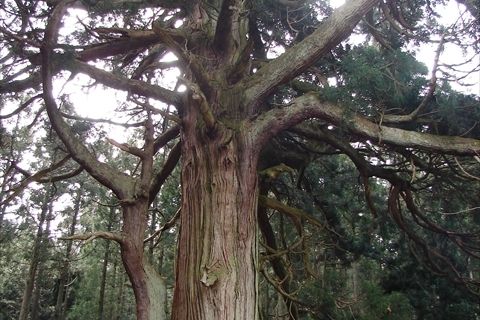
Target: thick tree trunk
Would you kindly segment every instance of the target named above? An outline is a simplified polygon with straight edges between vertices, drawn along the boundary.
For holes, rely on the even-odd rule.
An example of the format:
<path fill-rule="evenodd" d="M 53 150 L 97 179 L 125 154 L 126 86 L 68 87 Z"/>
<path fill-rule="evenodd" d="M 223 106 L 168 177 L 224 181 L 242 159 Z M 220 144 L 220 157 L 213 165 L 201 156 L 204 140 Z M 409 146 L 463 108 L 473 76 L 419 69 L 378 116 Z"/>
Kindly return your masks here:
<path fill-rule="evenodd" d="M 208 134 L 198 124 L 199 113 L 192 107 L 183 119 L 182 145 L 182 189 L 181 226 L 179 238 L 176 269 L 176 283 L 173 303 L 172 318 L 176 320 L 246 319 L 250 320 L 258 319 L 257 302 L 258 298 L 256 260 L 257 249 L 256 228 L 257 185 L 256 174 L 256 157 L 246 134 L 239 129 L 235 131 L 223 127 Z"/>
<path fill-rule="evenodd" d="M 145 231 L 147 227 L 147 216 L 148 200 L 142 199 L 137 201 L 132 205 L 127 205 L 123 206 L 123 216 L 124 220 L 123 237 L 121 249 L 122 260 L 131 283 L 135 295 L 137 320 L 162 320 L 166 319 L 165 308 L 164 304 L 166 292 L 166 288 L 164 280 L 150 264 L 144 254 L 144 243 Z"/>

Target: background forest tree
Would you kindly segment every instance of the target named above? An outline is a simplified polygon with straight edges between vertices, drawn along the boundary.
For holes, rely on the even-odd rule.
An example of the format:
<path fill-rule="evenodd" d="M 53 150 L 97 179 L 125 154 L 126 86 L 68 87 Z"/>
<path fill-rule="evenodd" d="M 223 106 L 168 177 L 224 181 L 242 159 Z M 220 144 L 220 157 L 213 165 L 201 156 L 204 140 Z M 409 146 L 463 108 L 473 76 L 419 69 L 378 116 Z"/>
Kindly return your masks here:
<path fill-rule="evenodd" d="M 0 5 L 0 138 L 1 152 L 0 239 L 0 319 L 409 319 L 479 319 L 480 205 L 479 201 L 480 161 L 479 41 L 478 1 L 399 1 L 351 0 L 335 10 L 328 1 L 246 0 L 145 1 L 127 0 L 78 1 L 70 0 L 25 1 L 1 0 Z M 432 47 L 430 70 L 415 57 L 419 48 Z M 445 4 L 454 9 L 455 19 L 442 19 Z M 91 114 L 105 108 L 102 118 Z"/>

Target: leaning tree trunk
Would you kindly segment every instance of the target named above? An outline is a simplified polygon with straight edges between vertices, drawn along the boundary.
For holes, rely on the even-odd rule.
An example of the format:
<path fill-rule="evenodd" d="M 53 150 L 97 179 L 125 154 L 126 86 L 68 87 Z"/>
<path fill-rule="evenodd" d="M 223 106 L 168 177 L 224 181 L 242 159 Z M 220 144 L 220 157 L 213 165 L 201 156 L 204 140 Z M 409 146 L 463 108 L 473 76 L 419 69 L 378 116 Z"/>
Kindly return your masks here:
<path fill-rule="evenodd" d="M 256 238 L 256 210 L 257 200 L 256 157 L 250 145 L 248 136 L 243 133 L 241 129 L 235 130 L 222 127 L 207 134 L 202 125 L 197 107 L 191 106 L 182 120 L 182 195 L 181 220 L 176 267 L 176 281 L 172 312 L 172 319 L 178 320 L 245 319 L 257 319 L 257 281 L 256 258 L 257 247 Z"/>
<path fill-rule="evenodd" d="M 166 292 L 166 286 L 163 279 L 148 261 L 144 254 L 144 243 L 145 231 L 147 227 L 147 219 L 148 199 L 140 199 L 131 204 L 127 204 L 122 207 L 124 223 L 123 226 L 123 237 L 121 247 L 121 254 L 123 263 L 128 276 L 132 285 L 136 302 L 136 308 L 137 320 L 162 320 L 166 319 L 165 308 L 164 304 Z"/>

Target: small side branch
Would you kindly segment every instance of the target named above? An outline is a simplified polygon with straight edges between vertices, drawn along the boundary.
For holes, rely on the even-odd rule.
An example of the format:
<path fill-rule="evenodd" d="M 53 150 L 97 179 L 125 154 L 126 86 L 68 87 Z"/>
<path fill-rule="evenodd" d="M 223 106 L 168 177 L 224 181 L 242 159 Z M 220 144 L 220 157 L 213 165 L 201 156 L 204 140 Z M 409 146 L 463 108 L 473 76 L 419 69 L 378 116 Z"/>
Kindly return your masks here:
<path fill-rule="evenodd" d="M 465 169 L 460 163 L 456 157 L 455 156 L 455 161 L 458 166 L 463 173 L 468 177 L 475 180 L 480 181 L 480 177 L 478 176 L 473 175 L 466 171 Z"/>
<path fill-rule="evenodd" d="M 10 202 L 14 198 L 22 192 L 29 184 L 33 182 L 37 182 L 41 183 L 59 181 L 54 177 L 46 178 L 47 175 L 63 166 L 67 161 L 71 159 L 70 154 L 62 159 L 58 162 L 47 168 L 41 170 L 33 174 L 28 173 L 27 171 L 22 169 L 15 164 L 13 165 L 19 172 L 23 174 L 27 177 L 19 183 L 20 184 L 10 191 L 14 192 L 8 196 L 4 201 L 0 202 L 0 204 L 5 204 Z M 78 169 L 73 171 L 76 173 Z"/>
<path fill-rule="evenodd" d="M 179 208 L 171 219 L 166 223 L 159 229 L 152 234 L 152 235 L 145 239 L 144 240 L 143 242 L 146 243 L 156 238 L 156 237 L 160 238 L 162 233 L 167 230 L 171 229 L 176 223 L 180 216 L 181 209 Z M 158 245 L 159 240 L 157 240 L 154 246 Z"/>
<path fill-rule="evenodd" d="M 142 150 L 138 148 L 127 145 L 129 144 L 124 143 L 120 143 L 110 138 L 106 138 L 107 141 L 114 146 L 120 149 L 121 150 L 136 156 L 142 159 L 145 157 L 145 152 Z"/>
<path fill-rule="evenodd" d="M 30 105 L 36 100 L 40 98 L 42 98 L 42 94 L 39 94 L 32 97 L 25 102 L 23 103 L 16 109 L 10 113 L 5 115 L 0 115 L 0 120 L 6 119 L 11 117 L 19 113 Z"/>
<path fill-rule="evenodd" d="M 316 219 L 300 209 L 288 206 L 277 200 L 260 195 L 258 201 L 260 206 L 268 207 L 268 208 L 276 210 L 280 212 L 296 219 L 304 220 L 317 227 L 324 230 L 325 226 L 321 222 Z"/>
<path fill-rule="evenodd" d="M 416 109 L 407 115 L 382 115 L 382 122 L 387 123 L 396 123 L 409 122 L 414 120 L 417 118 L 421 111 L 423 111 L 432 98 L 434 94 L 436 88 L 437 80 L 436 74 L 438 67 L 438 63 L 441 53 L 443 49 L 444 39 L 445 35 L 443 35 L 438 46 L 434 60 L 434 64 L 432 70 L 432 75 L 429 82 L 428 86 L 428 90 L 425 96 L 420 103 Z"/>
<path fill-rule="evenodd" d="M 83 121 L 95 123 L 104 123 L 122 127 L 127 128 L 134 128 L 143 126 L 144 124 L 143 122 L 131 123 L 122 123 L 106 119 L 98 119 L 86 117 L 82 117 L 74 115 L 72 115 L 62 112 L 59 113 L 65 118 L 79 121 Z"/>

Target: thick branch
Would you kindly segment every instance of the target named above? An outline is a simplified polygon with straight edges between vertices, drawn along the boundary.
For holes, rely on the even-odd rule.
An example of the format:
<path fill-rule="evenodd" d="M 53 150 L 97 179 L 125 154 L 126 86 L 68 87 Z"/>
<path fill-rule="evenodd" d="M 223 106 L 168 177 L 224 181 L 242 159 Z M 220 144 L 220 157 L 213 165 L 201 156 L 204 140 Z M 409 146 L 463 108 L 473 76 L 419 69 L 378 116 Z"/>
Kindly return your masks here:
<path fill-rule="evenodd" d="M 130 194 L 133 189 L 133 179 L 124 174 L 97 160 L 94 156 L 81 141 L 77 138 L 63 118 L 58 110 L 57 105 L 52 93 L 53 92 L 51 62 L 52 50 L 55 44 L 59 26 L 62 18 L 68 6 L 73 1 L 67 0 L 56 6 L 53 11 L 46 30 L 44 42 L 41 49 L 42 55 L 42 71 L 43 93 L 45 103 L 48 115 L 53 128 L 60 138 L 73 158 L 82 166 L 98 181 L 113 191 L 120 198 L 131 198 Z"/>
<path fill-rule="evenodd" d="M 286 51 L 286 52 L 263 67 L 248 81 L 248 88 L 246 92 L 247 105 L 255 107 L 279 85 L 289 81 L 312 65 L 317 60 L 332 49 L 342 41 L 348 37 L 355 26 L 366 13 L 371 10 L 378 0 L 351 0 L 341 7 L 335 10 L 333 14 L 318 27 L 316 31 L 299 43 Z"/>
<path fill-rule="evenodd" d="M 272 137 L 279 132 L 310 118 L 319 118 L 347 129 L 353 134 L 362 136 L 378 144 L 385 143 L 398 146 L 415 148 L 451 154 L 466 155 L 475 155 L 480 153 L 480 140 L 459 137 L 434 135 L 383 126 L 379 125 L 360 115 L 356 115 L 342 107 L 328 102 L 321 101 L 318 95 L 312 93 L 308 93 L 296 99 L 289 105 L 283 108 L 270 110 L 257 119 L 253 124 L 254 127 L 252 131 L 256 136 L 260 148 Z"/>
<path fill-rule="evenodd" d="M 177 137 L 179 135 L 180 131 L 180 125 L 176 125 L 167 130 L 161 135 L 155 139 L 154 146 L 154 153 L 156 153 L 170 141 Z"/>
<path fill-rule="evenodd" d="M 97 59 L 101 59 L 133 51 L 142 48 L 146 48 L 158 42 L 159 40 L 158 36 L 152 31 L 133 31 L 128 33 L 128 37 L 118 39 L 108 42 L 92 45 L 77 54 L 77 58 L 82 61 L 91 61 Z"/>
<path fill-rule="evenodd" d="M 168 156 L 168 157 L 161 170 L 153 179 L 150 188 L 149 194 L 150 194 L 149 198 L 150 202 L 153 202 L 161 187 L 165 181 L 170 175 L 174 169 L 180 158 L 181 152 L 181 144 L 182 143 L 178 142 L 171 151 Z"/>
<path fill-rule="evenodd" d="M 76 60 L 66 66 L 73 72 L 81 72 L 86 74 L 97 81 L 112 88 L 126 91 L 143 96 L 153 98 L 160 101 L 177 106 L 177 107 L 181 105 L 181 96 L 180 94 L 163 88 L 159 86 L 149 84 L 142 81 L 129 79 L 121 76 L 115 75 L 111 72 L 105 71 L 85 63 Z"/>
<path fill-rule="evenodd" d="M 123 241 L 121 234 L 117 233 L 108 232 L 102 231 L 98 231 L 96 232 L 81 234 L 79 234 L 66 237 L 59 238 L 59 240 L 75 240 L 89 242 L 97 238 L 101 238 L 115 241 L 121 244 Z"/>
<path fill-rule="evenodd" d="M 242 5 L 244 1 L 236 0 L 223 0 L 219 17 L 218 18 L 214 39 L 214 46 L 226 54 L 230 54 L 232 50 L 235 50 L 239 40 L 239 36 L 238 32 L 240 28 L 239 24 L 241 11 L 243 10 Z"/>

